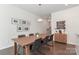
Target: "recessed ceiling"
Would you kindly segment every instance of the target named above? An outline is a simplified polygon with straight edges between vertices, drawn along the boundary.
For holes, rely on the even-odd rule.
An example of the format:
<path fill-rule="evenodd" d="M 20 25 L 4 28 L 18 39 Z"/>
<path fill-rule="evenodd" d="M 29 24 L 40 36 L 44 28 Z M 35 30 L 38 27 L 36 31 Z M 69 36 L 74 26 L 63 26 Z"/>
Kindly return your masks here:
<path fill-rule="evenodd" d="M 14 5 L 25 10 L 32 13 L 37 15 L 41 17 L 49 17 L 51 13 L 63 10 L 69 8 L 74 7 L 79 5 L 77 4 L 70 4 L 66 6 L 65 4 L 18 4 Z"/>

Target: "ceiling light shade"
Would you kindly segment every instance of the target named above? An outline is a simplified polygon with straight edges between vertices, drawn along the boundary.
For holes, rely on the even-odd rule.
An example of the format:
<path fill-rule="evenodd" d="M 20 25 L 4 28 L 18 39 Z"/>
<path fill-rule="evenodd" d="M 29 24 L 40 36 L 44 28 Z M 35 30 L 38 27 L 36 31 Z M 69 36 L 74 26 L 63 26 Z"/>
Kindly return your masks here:
<path fill-rule="evenodd" d="M 44 20 L 40 18 L 36 21 L 41 22 Z"/>

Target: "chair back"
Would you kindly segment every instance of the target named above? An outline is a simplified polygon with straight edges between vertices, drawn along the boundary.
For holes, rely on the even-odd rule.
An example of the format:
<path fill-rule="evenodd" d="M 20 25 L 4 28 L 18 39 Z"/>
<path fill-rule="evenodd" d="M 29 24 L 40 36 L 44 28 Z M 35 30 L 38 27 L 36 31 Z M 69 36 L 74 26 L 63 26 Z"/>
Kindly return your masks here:
<path fill-rule="evenodd" d="M 45 39 L 49 39 L 49 36 L 46 36 Z"/>
<path fill-rule="evenodd" d="M 30 36 L 34 36 L 34 34 L 32 33 L 30 34 L 28 35 Z"/>
<path fill-rule="evenodd" d="M 25 35 L 18 35 L 18 38 L 25 37 L 27 36 Z"/>
<path fill-rule="evenodd" d="M 32 46 L 32 51 L 34 51 L 38 50 L 41 46 L 41 38 L 36 40 L 35 41 Z"/>
<path fill-rule="evenodd" d="M 50 37 L 48 36 L 47 35 L 43 41 L 43 44 L 47 44 L 47 42 L 48 42 Z"/>
<path fill-rule="evenodd" d="M 53 33 L 50 37 L 50 41 L 54 40 L 53 39 Z"/>

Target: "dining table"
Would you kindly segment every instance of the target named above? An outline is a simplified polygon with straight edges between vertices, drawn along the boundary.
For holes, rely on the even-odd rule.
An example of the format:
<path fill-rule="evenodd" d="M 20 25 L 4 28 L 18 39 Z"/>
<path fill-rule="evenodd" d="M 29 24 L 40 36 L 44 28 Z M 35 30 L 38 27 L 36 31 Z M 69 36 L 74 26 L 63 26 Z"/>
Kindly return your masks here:
<path fill-rule="evenodd" d="M 25 55 L 29 55 L 30 53 L 30 45 L 35 42 L 35 40 L 39 39 L 40 37 L 42 41 L 43 39 L 44 41 L 44 38 L 48 35 L 46 34 L 39 34 L 38 36 L 36 35 L 23 37 L 19 38 L 15 38 L 13 39 L 14 43 L 14 54 L 17 55 L 18 53 L 18 51 L 17 46 L 20 45 L 23 49 L 24 56 Z"/>

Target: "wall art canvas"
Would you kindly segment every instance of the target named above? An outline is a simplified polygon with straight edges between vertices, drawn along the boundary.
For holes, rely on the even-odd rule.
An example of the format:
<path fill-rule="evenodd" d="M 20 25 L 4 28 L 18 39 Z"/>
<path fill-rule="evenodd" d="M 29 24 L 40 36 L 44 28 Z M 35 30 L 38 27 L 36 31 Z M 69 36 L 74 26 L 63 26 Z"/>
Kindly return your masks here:
<path fill-rule="evenodd" d="M 29 29 L 29 27 L 27 26 L 23 26 L 23 31 L 28 31 Z"/>
<path fill-rule="evenodd" d="M 57 29 L 65 29 L 65 21 L 57 21 L 56 23 L 57 27 L 56 25 Z"/>
<path fill-rule="evenodd" d="M 21 21 L 20 19 L 12 18 L 11 19 L 11 23 L 17 25 L 19 25 Z"/>
<path fill-rule="evenodd" d="M 22 32 L 23 31 L 23 27 L 21 26 L 17 26 L 17 30 L 18 32 Z"/>
<path fill-rule="evenodd" d="M 21 24 L 24 25 L 26 25 L 26 20 L 21 20 Z"/>

